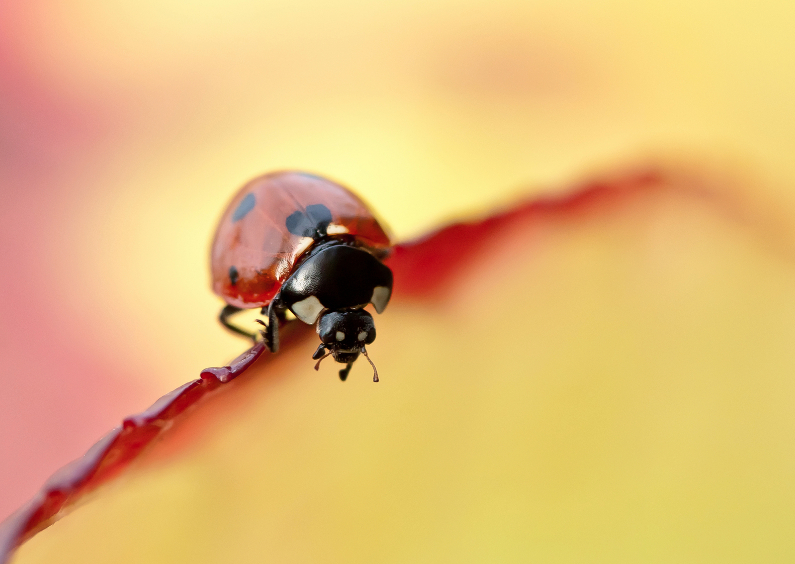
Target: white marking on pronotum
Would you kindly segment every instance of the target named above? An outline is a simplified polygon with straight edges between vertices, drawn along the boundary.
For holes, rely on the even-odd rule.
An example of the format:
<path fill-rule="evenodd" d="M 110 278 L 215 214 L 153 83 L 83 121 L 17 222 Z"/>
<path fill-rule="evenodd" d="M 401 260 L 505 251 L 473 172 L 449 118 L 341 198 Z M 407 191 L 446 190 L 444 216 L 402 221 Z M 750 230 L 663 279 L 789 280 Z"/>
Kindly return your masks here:
<path fill-rule="evenodd" d="M 310 297 L 295 303 L 290 308 L 297 317 L 302 321 L 308 324 L 313 324 L 317 319 L 324 307 L 317 297 L 311 295 Z"/>
<path fill-rule="evenodd" d="M 383 312 L 389 300 L 391 292 L 389 288 L 382 286 L 376 286 L 374 290 L 370 301 L 374 306 L 376 310 L 379 314 Z"/>
<path fill-rule="evenodd" d="M 359 333 L 357 337 L 359 341 L 363 341 L 365 340 L 367 336 L 367 332 L 363 331 Z"/>
<path fill-rule="evenodd" d="M 299 242 L 295 249 L 295 256 L 297 257 L 303 254 L 307 250 L 311 247 L 315 240 L 311 237 L 302 237 Z"/>
<path fill-rule="evenodd" d="M 346 234 L 350 232 L 345 226 L 334 224 L 329 224 L 326 231 L 328 235 Z"/>
<path fill-rule="evenodd" d="M 343 341 L 345 338 L 345 333 L 341 331 L 337 331 L 335 335 L 337 341 Z"/>

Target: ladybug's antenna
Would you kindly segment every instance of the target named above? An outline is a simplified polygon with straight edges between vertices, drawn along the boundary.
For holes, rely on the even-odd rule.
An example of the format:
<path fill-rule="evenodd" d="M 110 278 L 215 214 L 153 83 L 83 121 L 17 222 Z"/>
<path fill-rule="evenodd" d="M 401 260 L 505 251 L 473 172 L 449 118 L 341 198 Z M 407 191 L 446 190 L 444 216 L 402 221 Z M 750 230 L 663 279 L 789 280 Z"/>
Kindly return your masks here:
<path fill-rule="evenodd" d="M 376 367 L 373 362 L 370 358 L 365 348 L 366 347 L 362 347 L 362 352 L 367 359 L 369 363 L 370 363 L 374 371 L 373 382 L 379 382 L 378 374 L 377 371 Z"/>
<path fill-rule="evenodd" d="M 332 354 L 332 351 L 329 350 L 326 354 L 319 358 L 319 359 L 313 368 L 317 371 L 319 370 L 319 366 L 322 360 Z"/>

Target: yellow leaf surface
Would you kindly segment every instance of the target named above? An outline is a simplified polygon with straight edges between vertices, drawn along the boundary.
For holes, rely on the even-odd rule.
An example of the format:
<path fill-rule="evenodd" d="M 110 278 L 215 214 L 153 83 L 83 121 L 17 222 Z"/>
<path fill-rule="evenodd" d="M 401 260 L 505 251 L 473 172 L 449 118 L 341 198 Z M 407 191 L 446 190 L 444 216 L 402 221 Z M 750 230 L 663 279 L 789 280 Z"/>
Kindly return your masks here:
<path fill-rule="evenodd" d="M 368 366 L 359 362 L 344 384 L 328 364 L 315 374 L 310 358 L 316 338 L 309 334 L 265 363 L 260 363 L 183 416 L 119 479 L 99 489 L 93 499 L 22 546 L 14 564 L 87 562 L 146 563 L 375 562 L 782 562 L 794 559 L 795 383 L 795 263 L 784 247 L 772 246 L 764 224 L 743 217 L 713 182 L 698 176 L 663 173 L 644 183 L 615 177 L 594 193 L 541 203 L 477 232 L 476 245 L 454 238 L 436 240 L 428 267 L 432 280 L 398 262 L 394 301 L 377 321 L 379 339 L 370 347 L 382 381 L 373 385 Z"/>

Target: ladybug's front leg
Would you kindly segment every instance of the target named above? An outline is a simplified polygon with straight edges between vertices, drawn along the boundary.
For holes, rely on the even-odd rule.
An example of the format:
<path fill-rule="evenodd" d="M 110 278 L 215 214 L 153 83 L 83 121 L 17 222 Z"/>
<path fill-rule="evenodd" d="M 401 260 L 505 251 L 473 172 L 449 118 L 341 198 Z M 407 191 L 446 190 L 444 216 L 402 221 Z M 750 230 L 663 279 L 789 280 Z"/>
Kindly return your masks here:
<path fill-rule="evenodd" d="M 285 319 L 285 309 L 277 299 L 274 299 L 267 308 L 262 308 L 261 315 L 267 315 L 268 321 L 264 331 L 260 332 L 266 346 L 271 353 L 276 353 L 279 349 L 279 323 Z M 256 320 L 261 324 L 266 325 L 260 320 Z"/>

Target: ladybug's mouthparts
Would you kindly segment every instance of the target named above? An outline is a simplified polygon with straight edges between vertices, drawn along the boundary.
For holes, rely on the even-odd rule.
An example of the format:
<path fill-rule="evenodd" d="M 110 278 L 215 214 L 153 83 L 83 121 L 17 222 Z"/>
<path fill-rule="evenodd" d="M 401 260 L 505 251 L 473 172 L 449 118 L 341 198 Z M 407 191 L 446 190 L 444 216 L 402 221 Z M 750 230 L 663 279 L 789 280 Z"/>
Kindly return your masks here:
<path fill-rule="evenodd" d="M 346 364 L 355 362 L 361 353 L 360 349 L 346 350 L 337 349 L 332 352 L 334 358 L 337 362 Z"/>

